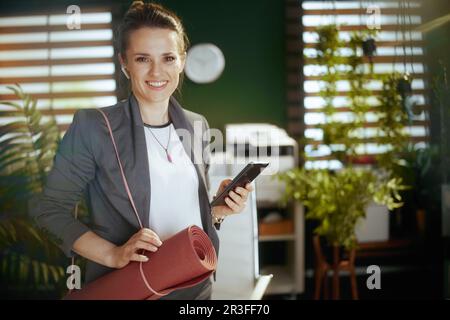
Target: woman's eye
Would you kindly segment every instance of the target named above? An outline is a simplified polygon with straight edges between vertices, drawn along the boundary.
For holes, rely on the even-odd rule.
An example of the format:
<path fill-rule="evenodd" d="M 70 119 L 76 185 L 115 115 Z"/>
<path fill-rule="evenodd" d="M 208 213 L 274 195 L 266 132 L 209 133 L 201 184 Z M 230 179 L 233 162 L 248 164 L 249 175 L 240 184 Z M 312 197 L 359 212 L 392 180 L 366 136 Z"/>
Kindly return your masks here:
<path fill-rule="evenodd" d="M 168 56 L 167 58 L 166 56 L 166 61 L 168 62 L 172 62 L 176 60 L 176 58 L 172 56 Z"/>
<path fill-rule="evenodd" d="M 140 62 L 147 62 L 147 58 L 145 57 L 139 57 L 135 59 L 137 60 L 135 61 Z"/>

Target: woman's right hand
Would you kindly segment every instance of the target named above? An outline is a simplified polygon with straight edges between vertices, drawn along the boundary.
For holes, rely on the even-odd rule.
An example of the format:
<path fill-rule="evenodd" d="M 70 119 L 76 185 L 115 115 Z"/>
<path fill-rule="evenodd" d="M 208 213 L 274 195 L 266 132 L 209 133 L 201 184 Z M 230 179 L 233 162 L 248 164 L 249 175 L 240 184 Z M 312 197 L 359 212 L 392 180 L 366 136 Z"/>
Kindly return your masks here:
<path fill-rule="evenodd" d="M 111 260 L 111 265 L 115 268 L 122 268 L 129 264 L 132 261 L 145 262 L 149 259 L 144 255 L 140 254 L 143 248 L 144 249 L 155 253 L 162 244 L 162 243 L 158 235 L 153 231 L 147 228 L 143 228 L 136 233 L 122 246 L 118 246 L 112 249 Z"/>

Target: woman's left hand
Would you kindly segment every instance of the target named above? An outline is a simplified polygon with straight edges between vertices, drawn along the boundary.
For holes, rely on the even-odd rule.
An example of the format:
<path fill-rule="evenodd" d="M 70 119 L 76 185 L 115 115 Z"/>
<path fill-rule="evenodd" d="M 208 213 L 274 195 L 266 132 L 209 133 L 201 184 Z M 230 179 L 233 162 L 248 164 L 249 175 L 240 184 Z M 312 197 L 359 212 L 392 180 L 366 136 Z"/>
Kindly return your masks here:
<path fill-rule="evenodd" d="M 249 182 L 244 188 L 240 187 L 235 188 L 235 190 L 230 191 L 228 195 L 225 199 L 226 205 L 216 206 L 212 207 L 212 214 L 217 217 L 223 217 L 228 215 L 235 214 L 239 213 L 243 211 L 245 207 L 249 192 L 254 191 L 252 186 Z M 220 194 L 232 180 L 231 179 L 227 179 L 222 181 L 216 194 Z"/>

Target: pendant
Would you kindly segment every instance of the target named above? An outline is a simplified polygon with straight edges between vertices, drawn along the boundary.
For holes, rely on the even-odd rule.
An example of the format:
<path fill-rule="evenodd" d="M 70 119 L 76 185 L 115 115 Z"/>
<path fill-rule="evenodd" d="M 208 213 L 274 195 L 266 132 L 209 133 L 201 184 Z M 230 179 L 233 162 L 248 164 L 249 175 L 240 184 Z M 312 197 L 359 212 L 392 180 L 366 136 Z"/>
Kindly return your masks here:
<path fill-rule="evenodd" d="M 172 163 L 172 159 L 168 152 L 166 151 L 167 158 L 170 163 Z"/>

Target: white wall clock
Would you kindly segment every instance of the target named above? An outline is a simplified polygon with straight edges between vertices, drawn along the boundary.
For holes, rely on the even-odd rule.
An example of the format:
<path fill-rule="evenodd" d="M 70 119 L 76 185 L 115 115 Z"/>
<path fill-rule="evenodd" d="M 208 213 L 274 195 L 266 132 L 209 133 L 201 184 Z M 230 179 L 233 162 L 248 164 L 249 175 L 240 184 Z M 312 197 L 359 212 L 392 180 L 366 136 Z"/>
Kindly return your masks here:
<path fill-rule="evenodd" d="M 224 70 L 225 64 L 225 59 L 221 50 L 213 44 L 207 43 L 202 44 L 198 44 L 191 47 L 187 54 L 185 69 L 185 73 L 188 78 L 194 82 L 199 83 L 210 83 L 218 79 Z"/>

